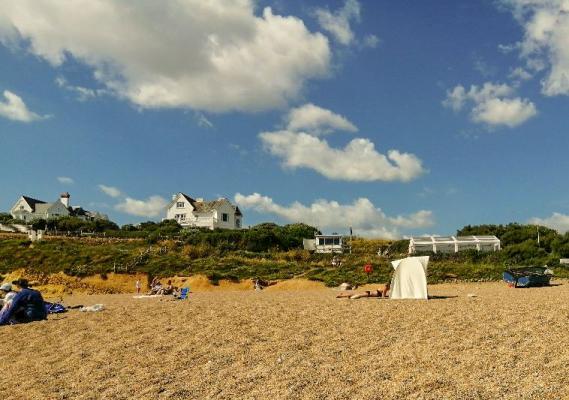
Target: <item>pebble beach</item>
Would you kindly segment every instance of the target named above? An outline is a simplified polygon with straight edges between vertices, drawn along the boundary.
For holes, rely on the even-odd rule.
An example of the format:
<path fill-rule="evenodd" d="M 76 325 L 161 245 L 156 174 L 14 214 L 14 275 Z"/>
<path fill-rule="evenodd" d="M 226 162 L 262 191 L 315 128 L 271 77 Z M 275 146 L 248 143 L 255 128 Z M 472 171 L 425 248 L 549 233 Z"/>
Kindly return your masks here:
<path fill-rule="evenodd" d="M 105 304 L 105 310 L 91 313 L 72 310 L 64 314 L 51 315 L 47 321 L 1 328 L 0 343 L 0 397 L 4 399 L 252 399 L 274 398 L 293 399 L 497 399 L 555 399 L 569 396 L 569 378 L 566 371 L 569 361 L 569 282 L 556 282 L 549 288 L 513 289 L 498 283 L 452 283 L 429 286 L 430 301 L 402 301 L 372 298 L 356 300 L 336 299 L 337 290 L 306 284 L 270 287 L 262 291 L 208 291 L 192 293 L 187 301 L 176 301 L 167 297 L 136 299 L 130 294 L 110 295 L 74 295 L 63 298 L 67 305 Z"/>

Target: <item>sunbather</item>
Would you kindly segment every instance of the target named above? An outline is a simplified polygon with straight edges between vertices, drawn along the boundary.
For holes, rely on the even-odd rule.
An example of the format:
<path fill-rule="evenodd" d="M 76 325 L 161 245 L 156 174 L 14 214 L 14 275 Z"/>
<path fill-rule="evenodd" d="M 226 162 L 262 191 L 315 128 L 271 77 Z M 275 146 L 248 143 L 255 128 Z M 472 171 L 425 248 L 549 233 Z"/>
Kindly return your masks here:
<path fill-rule="evenodd" d="M 22 323 L 34 321 L 43 320 L 47 318 L 47 314 L 43 298 L 39 292 L 30 288 L 26 279 L 20 279 L 12 283 L 22 289 L 14 296 L 14 297 L 9 307 L 2 312 L 0 316 L 0 325 L 3 325 L 15 323 Z"/>
<path fill-rule="evenodd" d="M 146 294 L 150 295 L 154 295 L 159 294 L 159 293 L 162 289 L 163 286 L 162 285 L 158 280 L 156 277 L 152 282 L 150 286 L 150 291 Z"/>
<path fill-rule="evenodd" d="M 163 295 L 169 295 L 173 293 L 174 289 L 173 285 L 171 280 L 168 280 L 167 285 L 162 287 L 158 290 L 156 294 Z"/>
<path fill-rule="evenodd" d="M 369 297 L 384 298 L 388 298 L 388 292 L 391 284 L 386 284 L 383 289 L 379 289 L 372 291 L 365 291 L 361 293 L 342 293 L 336 296 L 336 298 L 344 298 L 357 299 Z"/>
<path fill-rule="evenodd" d="M 16 294 L 18 294 L 16 292 L 12 290 L 12 285 L 9 283 L 5 283 L 0 286 L 0 293 L 4 294 L 3 295 L 3 299 L 2 297 L 1 302 L 0 312 L 4 311 L 3 310 L 8 308 Z"/>

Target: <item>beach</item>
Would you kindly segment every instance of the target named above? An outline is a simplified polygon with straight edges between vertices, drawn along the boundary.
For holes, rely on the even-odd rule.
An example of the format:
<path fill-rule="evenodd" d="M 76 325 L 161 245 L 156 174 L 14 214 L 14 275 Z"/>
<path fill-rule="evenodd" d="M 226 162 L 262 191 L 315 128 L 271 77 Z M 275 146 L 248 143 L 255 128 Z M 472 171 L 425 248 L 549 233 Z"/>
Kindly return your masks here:
<path fill-rule="evenodd" d="M 430 301 L 403 301 L 380 299 L 335 299 L 338 291 L 309 283 L 270 287 L 262 291 L 244 290 L 223 290 L 192 293 L 187 301 L 176 301 L 166 297 L 134 299 L 132 294 L 104 295 L 74 295 L 63 298 L 67 305 L 105 304 L 105 311 L 91 313 L 72 310 L 64 314 L 52 315 L 45 321 L 22 325 L 1 327 L 0 344 L 0 396 L 4 399 L 203 399 L 251 399 L 274 398 L 307 399 L 440 399 L 444 398 L 523 399 L 562 398 L 569 395 L 568 348 L 569 282 L 557 282 L 549 288 L 511 289 L 503 283 L 448 283 L 429 286 Z"/>

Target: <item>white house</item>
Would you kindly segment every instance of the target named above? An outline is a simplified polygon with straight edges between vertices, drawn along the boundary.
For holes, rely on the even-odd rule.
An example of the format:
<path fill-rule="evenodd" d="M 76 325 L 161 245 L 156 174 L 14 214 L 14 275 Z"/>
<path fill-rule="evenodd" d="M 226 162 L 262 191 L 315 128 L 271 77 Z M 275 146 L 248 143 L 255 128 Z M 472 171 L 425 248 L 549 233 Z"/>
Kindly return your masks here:
<path fill-rule="evenodd" d="M 172 196 L 172 200 L 166 210 L 166 219 L 176 220 L 181 225 L 187 227 L 205 227 L 211 229 L 219 228 L 230 229 L 240 229 L 242 226 L 243 215 L 237 206 L 231 204 L 229 200 L 225 198 L 221 198 L 211 201 L 205 201 L 201 198 L 194 199 L 186 194 L 180 192 Z"/>
<path fill-rule="evenodd" d="M 343 253 L 343 244 L 342 235 L 333 234 L 331 235 L 315 235 L 315 239 L 303 239 L 303 245 L 305 250 L 314 251 L 317 253 Z"/>
<path fill-rule="evenodd" d="M 30 221 L 38 219 L 46 219 L 69 216 L 74 216 L 86 220 L 102 219 L 109 220 L 106 215 L 95 212 L 88 211 L 78 206 L 72 207 L 69 204 L 70 194 L 66 192 L 61 194 L 57 201 L 50 203 L 32 198 L 27 196 L 21 196 L 11 209 L 10 213 L 13 218 L 25 221 Z"/>

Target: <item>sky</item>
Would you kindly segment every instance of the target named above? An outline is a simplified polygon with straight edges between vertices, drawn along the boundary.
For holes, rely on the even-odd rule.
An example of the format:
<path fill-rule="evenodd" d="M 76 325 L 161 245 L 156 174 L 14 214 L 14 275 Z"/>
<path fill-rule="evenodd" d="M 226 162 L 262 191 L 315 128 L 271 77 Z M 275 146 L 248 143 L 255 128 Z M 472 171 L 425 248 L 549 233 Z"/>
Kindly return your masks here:
<path fill-rule="evenodd" d="M 127 2 L 119 0 L 5 0 L 0 5 L 0 210 L 8 211 L 21 195 L 54 202 L 65 190 L 71 194 L 71 204 L 104 213 L 120 224 L 162 219 L 172 194 L 179 192 L 207 199 L 225 197 L 241 207 L 245 227 L 268 221 L 280 223 L 306 222 L 326 232 L 347 233 L 352 226 L 355 235 L 390 238 L 424 234 L 451 234 L 468 224 L 537 223 L 565 232 L 569 229 L 568 136 L 569 54 L 569 0 L 396 1 L 372 0 L 176 0 Z"/>

